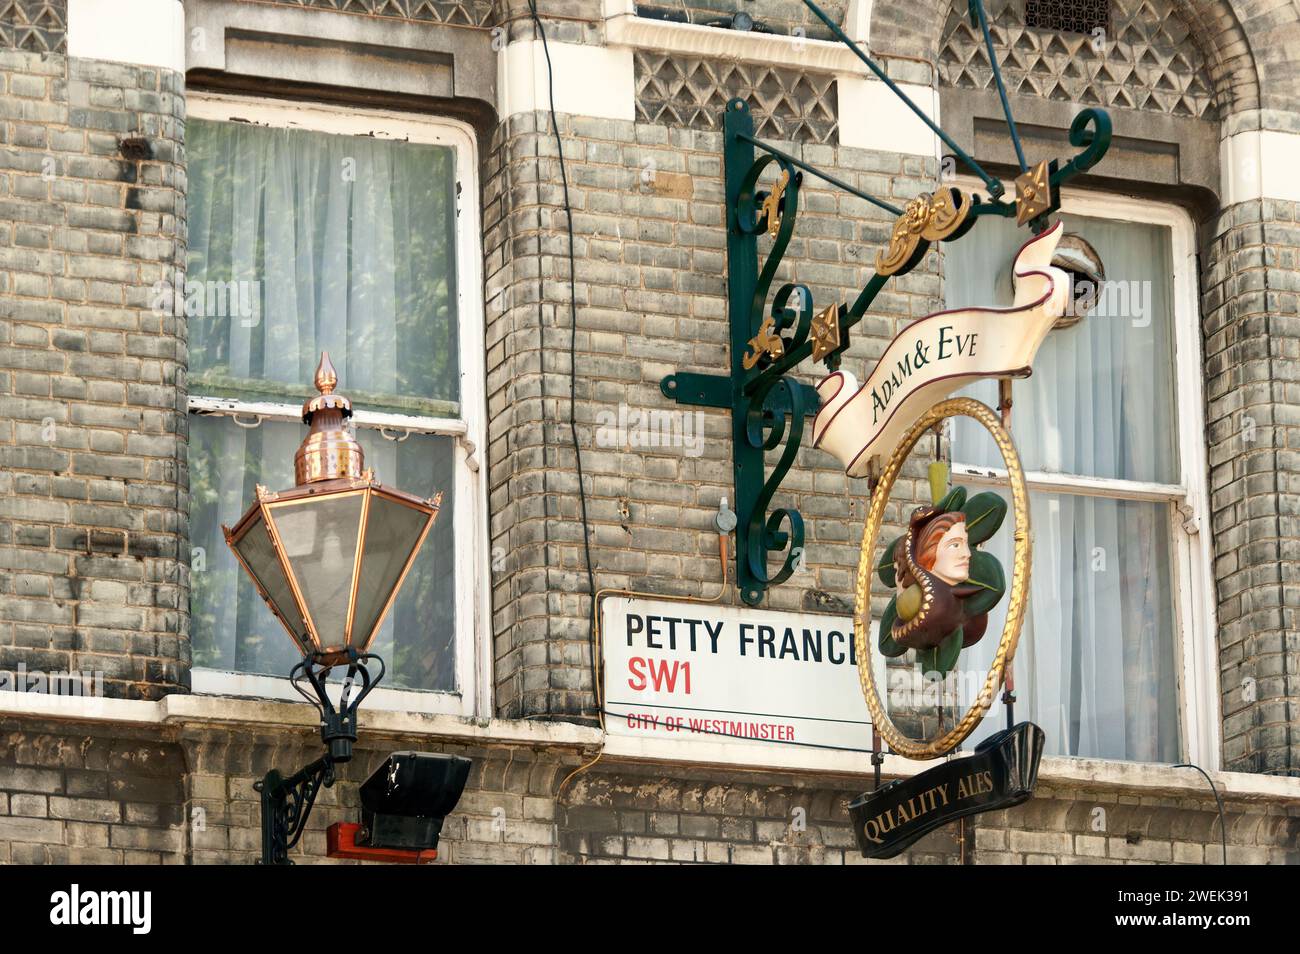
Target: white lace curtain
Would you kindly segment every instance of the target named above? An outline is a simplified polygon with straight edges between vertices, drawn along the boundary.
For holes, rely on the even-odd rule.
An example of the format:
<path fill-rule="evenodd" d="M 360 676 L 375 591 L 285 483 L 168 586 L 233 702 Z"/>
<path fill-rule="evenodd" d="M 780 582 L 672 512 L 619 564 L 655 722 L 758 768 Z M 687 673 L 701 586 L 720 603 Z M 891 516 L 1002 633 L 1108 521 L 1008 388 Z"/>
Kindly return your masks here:
<path fill-rule="evenodd" d="M 321 350 L 327 350 L 349 394 L 392 396 L 402 400 L 457 401 L 454 156 L 450 148 L 231 122 L 190 121 L 187 130 L 189 193 L 189 282 L 241 282 L 252 313 L 198 314 L 189 319 L 191 371 L 201 381 L 205 373 L 248 383 L 244 389 L 255 393 L 268 381 L 297 390 L 310 383 Z"/>

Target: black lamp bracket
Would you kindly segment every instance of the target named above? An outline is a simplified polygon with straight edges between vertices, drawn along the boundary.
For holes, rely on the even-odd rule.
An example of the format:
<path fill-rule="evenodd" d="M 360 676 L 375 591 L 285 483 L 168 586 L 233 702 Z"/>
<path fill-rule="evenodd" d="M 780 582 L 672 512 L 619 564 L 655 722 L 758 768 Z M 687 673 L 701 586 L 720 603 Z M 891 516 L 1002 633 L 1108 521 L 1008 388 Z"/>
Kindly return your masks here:
<path fill-rule="evenodd" d="M 319 790 L 335 783 L 335 764 L 351 761 L 357 734 L 357 710 L 364 699 L 386 674 L 386 667 L 380 655 L 348 649 L 343 655 L 314 653 L 306 657 L 291 670 L 290 680 L 295 689 L 316 708 L 320 716 L 321 737 L 327 753 L 288 778 L 273 768 L 253 786 L 261 795 L 262 844 L 262 865 L 291 865 L 287 854 L 299 841 Z M 334 705 L 327 691 L 327 679 L 332 668 L 347 665 L 338 708 Z M 377 663 L 378 673 L 372 677 L 369 667 Z M 304 681 L 311 686 L 311 694 L 303 686 Z"/>
<path fill-rule="evenodd" d="M 321 738 L 334 762 L 344 762 L 350 760 L 357 735 L 357 709 L 369 693 L 386 675 L 386 667 L 381 657 L 372 653 L 359 653 L 354 649 L 347 649 L 344 663 L 339 661 L 337 654 L 328 655 L 317 652 L 305 657 L 291 672 L 290 681 L 296 691 L 315 707 L 320 715 Z M 345 664 L 348 668 L 342 687 L 339 707 L 335 707 L 327 691 L 327 677 L 333 668 Z M 368 667 L 376 663 L 380 669 L 373 678 Z M 360 692 L 353 698 L 349 697 L 358 684 L 359 678 Z M 310 684 L 312 690 L 310 694 L 303 686 L 304 681 Z"/>
<path fill-rule="evenodd" d="M 323 787 L 331 787 L 335 782 L 334 760 L 328 754 L 313 762 L 291 777 L 285 778 L 277 769 L 271 769 L 254 787 L 261 797 L 262 845 L 262 865 L 291 865 L 288 853 L 299 841 L 319 790 Z"/>

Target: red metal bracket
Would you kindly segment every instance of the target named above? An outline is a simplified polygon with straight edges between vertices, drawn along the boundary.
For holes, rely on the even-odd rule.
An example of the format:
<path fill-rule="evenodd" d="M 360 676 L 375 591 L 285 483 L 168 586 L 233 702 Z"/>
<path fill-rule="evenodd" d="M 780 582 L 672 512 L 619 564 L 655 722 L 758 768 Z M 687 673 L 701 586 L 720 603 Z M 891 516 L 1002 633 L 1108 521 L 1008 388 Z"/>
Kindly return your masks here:
<path fill-rule="evenodd" d="M 349 823 L 339 822 L 330 825 L 327 831 L 327 856 L 333 858 L 341 858 L 403 864 L 426 864 L 436 861 L 438 854 L 436 849 L 424 850 L 377 848 L 356 844 L 356 837 L 361 828 L 360 823 Z"/>

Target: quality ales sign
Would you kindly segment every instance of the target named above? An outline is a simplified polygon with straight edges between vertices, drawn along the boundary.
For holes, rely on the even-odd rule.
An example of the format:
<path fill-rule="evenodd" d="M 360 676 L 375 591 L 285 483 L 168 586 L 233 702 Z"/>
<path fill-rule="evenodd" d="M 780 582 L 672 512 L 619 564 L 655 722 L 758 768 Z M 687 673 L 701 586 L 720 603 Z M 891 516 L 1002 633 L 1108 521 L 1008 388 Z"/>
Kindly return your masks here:
<path fill-rule="evenodd" d="M 866 858 L 884 859 L 894 857 L 925 834 L 962 817 L 986 811 L 1014 807 L 1032 796 L 1045 736 L 1039 727 L 1027 722 L 988 738 L 970 757 L 953 760 L 911 778 L 892 782 L 855 800 L 849 807 L 859 847 Z"/>

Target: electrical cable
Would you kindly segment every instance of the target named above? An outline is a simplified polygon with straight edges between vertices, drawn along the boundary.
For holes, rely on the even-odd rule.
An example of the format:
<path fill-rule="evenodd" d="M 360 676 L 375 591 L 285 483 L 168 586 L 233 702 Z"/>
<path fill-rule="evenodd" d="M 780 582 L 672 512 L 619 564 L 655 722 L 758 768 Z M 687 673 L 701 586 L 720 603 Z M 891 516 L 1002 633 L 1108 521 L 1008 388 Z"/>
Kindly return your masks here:
<path fill-rule="evenodd" d="M 601 728 L 605 730 L 605 716 L 610 713 L 602 706 L 599 675 L 600 641 L 598 603 L 604 595 L 617 595 L 662 599 L 662 594 L 612 589 L 596 592 L 590 545 L 590 532 L 582 465 L 582 455 L 576 427 L 576 340 L 577 322 L 576 299 L 576 273 L 572 213 L 567 176 L 567 168 L 554 99 L 554 75 L 545 28 L 538 13 L 535 0 L 528 0 L 530 13 L 541 40 L 547 67 L 548 100 L 550 124 L 556 142 L 566 222 L 568 274 L 571 325 L 570 346 L 570 393 L 569 424 L 575 456 L 590 610 L 588 642 L 591 653 L 591 673 L 594 699 Z M 720 537 L 723 577 L 718 593 L 712 597 L 684 597 L 682 601 L 700 603 L 716 603 L 725 594 L 728 584 L 726 535 Z M 601 752 L 590 762 L 579 767 L 562 781 L 556 792 L 560 793 L 573 777 L 591 767 L 601 758 Z M 831 749 L 835 747 L 793 742 L 778 742 L 778 744 Z M 699 733 L 739 739 L 750 737 L 718 732 Z M 842 751 L 859 751 L 848 749 L 836 749 Z"/>
<path fill-rule="evenodd" d="M 598 671 L 596 641 L 596 591 L 590 544 L 590 530 L 583 476 L 582 455 L 576 424 L 576 334 L 577 328 L 575 260 L 572 213 L 564 152 L 554 100 L 554 76 L 546 33 L 536 7 L 536 0 L 528 0 L 531 15 L 542 42 L 546 64 L 550 122 L 556 143 L 561 178 L 567 237 L 568 280 L 570 297 L 571 334 L 569 347 L 570 365 L 570 392 L 569 425 L 574 449 L 583 534 L 583 545 L 589 596 L 589 623 L 588 642 L 591 655 L 591 673 L 594 697 L 598 700 Z M 544 277 L 539 274 L 539 282 L 544 283 Z"/>
<path fill-rule="evenodd" d="M 593 654 L 593 663 L 597 662 L 603 655 L 602 635 L 599 624 L 598 605 L 604 597 L 613 595 L 661 599 L 663 594 L 607 588 L 598 592 L 593 602 L 593 630 L 595 637 L 596 650 Z M 701 604 L 716 604 L 727 592 L 729 584 L 727 534 L 719 531 L 719 550 L 722 574 L 722 580 L 717 593 L 711 597 L 679 597 L 680 601 Z M 602 732 L 607 735 L 605 714 L 620 715 L 620 713 L 608 713 L 603 704 L 599 676 L 593 671 L 594 698 Z M 593 759 L 581 765 L 563 779 L 556 791 L 557 799 L 571 779 L 594 766 L 604 754 L 603 746 Z"/>
<path fill-rule="evenodd" d="M 1217 789 L 1208 773 L 1198 765 L 1187 763 L 1179 763 L 1172 766 L 1176 768 L 1191 768 L 1200 772 L 1209 785 L 1217 803 L 1220 825 L 1222 849 L 1222 864 L 1227 865 L 1227 851 L 1225 815 L 1222 800 Z"/>
<path fill-rule="evenodd" d="M 604 590 L 597 594 L 590 550 L 590 532 L 583 478 L 582 457 L 576 426 L 576 334 L 577 326 L 574 239 L 566 164 L 554 100 L 554 76 L 545 29 L 538 14 L 535 0 L 529 0 L 530 14 L 540 36 L 546 61 L 550 123 L 557 146 L 566 221 L 571 323 L 570 348 L 570 398 L 569 421 L 575 456 L 583 533 L 583 542 L 590 600 L 589 633 L 589 647 L 591 654 L 591 676 L 597 716 L 603 731 L 605 712 L 600 701 L 598 602 L 601 596 L 614 593 L 625 595 L 660 598 L 662 594 L 639 593 L 632 591 Z M 724 595 L 727 585 L 726 543 L 724 536 L 720 543 L 723 560 L 723 582 L 717 595 L 709 599 L 686 598 L 694 602 L 716 602 Z M 602 756 L 599 752 L 595 759 L 577 769 L 565 778 L 557 790 L 557 795 L 572 778 L 592 765 Z"/>

